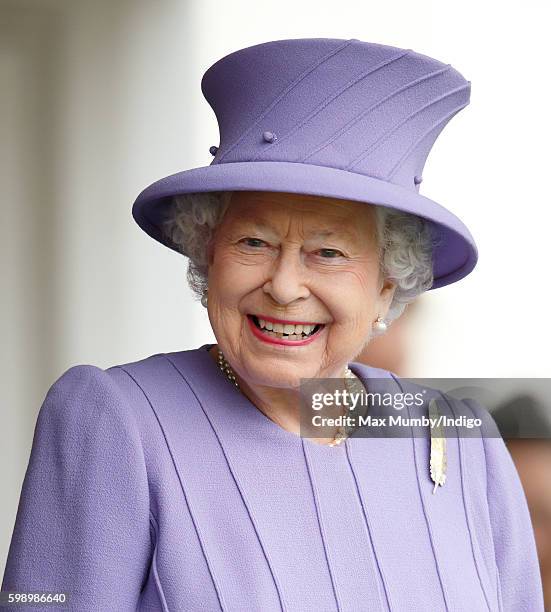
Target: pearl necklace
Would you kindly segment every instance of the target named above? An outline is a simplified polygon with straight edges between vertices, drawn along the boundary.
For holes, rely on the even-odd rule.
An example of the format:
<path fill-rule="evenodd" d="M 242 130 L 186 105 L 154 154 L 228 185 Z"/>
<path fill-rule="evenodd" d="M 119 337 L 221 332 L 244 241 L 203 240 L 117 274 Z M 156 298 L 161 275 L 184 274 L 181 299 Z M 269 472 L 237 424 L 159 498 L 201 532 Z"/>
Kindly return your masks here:
<path fill-rule="evenodd" d="M 233 383 L 236 388 L 240 390 L 235 374 L 219 348 L 218 350 L 218 364 L 220 369 L 225 374 L 229 381 Z M 333 447 L 342 443 L 349 436 L 349 429 L 355 429 L 344 426 L 338 426 L 336 434 L 328 446 Z M 350 390 L 359 383 L 363 392 L 365 390 L 358 378 L 347 365 L 344 376 L 345 384 Z M 354 380 L 354 384 L 350 385 L 347 381 L 351 379 Z M 350 411 L 350 408 L 346 405 L 345 410 L 346 412 Z"/>

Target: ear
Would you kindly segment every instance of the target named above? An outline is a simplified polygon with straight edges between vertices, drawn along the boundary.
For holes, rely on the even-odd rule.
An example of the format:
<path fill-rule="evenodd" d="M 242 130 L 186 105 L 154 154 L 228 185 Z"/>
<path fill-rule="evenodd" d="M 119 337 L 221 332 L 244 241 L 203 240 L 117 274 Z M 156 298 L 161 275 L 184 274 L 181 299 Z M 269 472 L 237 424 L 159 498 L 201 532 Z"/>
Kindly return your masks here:
<path fill-rule="evenodd" d="M 213 241 L 212 237 L 207 246 L 207 263 L 209 267 L 212 265 L 214 258 L 214 239 Z"/>
<path fill-rule="evenodd" d="M 378 313 L 384 318 L 386 316 L 391 304 L 397 287 L 396 283 L 388 279 L 384 279 L 380 288 L 378 303 Z"/>

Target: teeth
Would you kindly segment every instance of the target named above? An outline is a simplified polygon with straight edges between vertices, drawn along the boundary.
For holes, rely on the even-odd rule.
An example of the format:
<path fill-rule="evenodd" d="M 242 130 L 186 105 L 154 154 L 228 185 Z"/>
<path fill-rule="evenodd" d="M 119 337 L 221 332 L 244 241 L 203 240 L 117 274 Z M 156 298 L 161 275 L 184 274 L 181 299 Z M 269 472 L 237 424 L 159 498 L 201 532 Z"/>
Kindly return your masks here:
<path fill-rule="evenodd" d="M 288 338 L 290 340 L 302 340 L 303 336 L 308 336 L 313 332 L 316 325 L 295 325 L 291 323 L 274 323 L 258 318 L 258 324 L 263 329 L 265 334 L 276 337 L 281 338 L 284 333 Z"/>
<path fill-rule="evenodd" d="M 291 340 L 299 340 L 303 338 L 303 335 L 310 335 L 313 331 L 316 325 L 294 324 L 287 324 L 275 323 L 258 318 L 259 326 L 264 329 L 266 334 L 269 335 L 280 337 L 284 334 Z"/>

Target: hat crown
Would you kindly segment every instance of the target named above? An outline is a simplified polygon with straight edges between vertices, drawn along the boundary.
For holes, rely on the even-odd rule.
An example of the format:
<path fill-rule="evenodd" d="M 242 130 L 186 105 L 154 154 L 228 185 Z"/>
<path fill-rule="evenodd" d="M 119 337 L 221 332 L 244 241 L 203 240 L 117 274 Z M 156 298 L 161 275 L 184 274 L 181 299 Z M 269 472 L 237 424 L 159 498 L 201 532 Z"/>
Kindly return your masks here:
<path fill-rule="evenodd" d="M 201 85 L 204 96 L 215 112 L 220 129 L 220 143 L 212 164 L 259 161 L 282 161 L 332 167 L 380 179 L 418 192 L 426 159 L 437 137 L 451 118 L 469 103 L 470 83 L 450 65 L 410 50 L 352 39 L 309 38 L 274 41 L 252 46 L 227 55 L 211 66 L 204 74 Z"/>

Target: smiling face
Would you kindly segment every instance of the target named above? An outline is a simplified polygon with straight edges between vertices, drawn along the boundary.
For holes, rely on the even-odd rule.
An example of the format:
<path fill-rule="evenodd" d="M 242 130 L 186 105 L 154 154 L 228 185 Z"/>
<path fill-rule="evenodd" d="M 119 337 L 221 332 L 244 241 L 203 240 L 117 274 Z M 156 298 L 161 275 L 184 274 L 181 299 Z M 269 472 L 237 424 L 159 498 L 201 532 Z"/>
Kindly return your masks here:
<path fill-rule="evenodd" d="M 209 246 L 208 297 L 209 318 L 219 346 L 233 368 L 247 383 L 275 387 L 299 387 L 301 378 L 341 376 L 346 365 L 358 355 L 369 339 L 373 321 L 380 315 L 385 317 L 394 292 L 394 285 L 381 278 L 374 208 L 362 203 L 298 194 L 266 192 L 236 192 Z"/>

